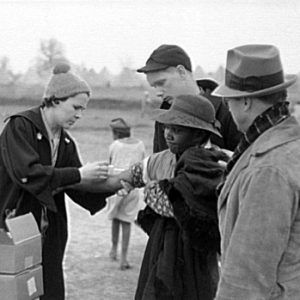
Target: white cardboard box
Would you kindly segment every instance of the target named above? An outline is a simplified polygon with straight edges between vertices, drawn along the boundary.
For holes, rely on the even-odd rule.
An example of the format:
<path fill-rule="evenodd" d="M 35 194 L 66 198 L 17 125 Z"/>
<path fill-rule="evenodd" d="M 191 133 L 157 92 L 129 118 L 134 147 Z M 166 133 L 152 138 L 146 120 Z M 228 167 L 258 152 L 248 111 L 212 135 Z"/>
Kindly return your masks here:
<path fill-rule="evenodd" d="M 0 273 L 9 274 L 16 274 L 24 270 L 42 263 L 42 248 L 41 235 L 34 217 L 31 213 L 27 214 L 6 220 L 7 227 L 9 232 L 0 229 Z"/>
<path fill-rule="evenodd" d="M 0 274 L 0 300 L 29 300 L 36 299 L 43 294 L 43 285 L 42 266 L 38 265 L 32 268 L 27 269 L 17 274 Z"/>

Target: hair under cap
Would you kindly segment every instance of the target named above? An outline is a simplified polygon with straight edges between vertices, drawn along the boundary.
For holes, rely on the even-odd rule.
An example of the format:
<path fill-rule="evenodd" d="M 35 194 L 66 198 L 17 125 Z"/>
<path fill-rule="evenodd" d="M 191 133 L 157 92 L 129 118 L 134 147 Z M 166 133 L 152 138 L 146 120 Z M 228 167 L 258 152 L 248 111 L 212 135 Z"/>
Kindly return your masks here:
<path fill-rule="evenodd" d="M 70 66 L 65 63 L 59 63 L 53 68 L 53 73 L 47 86 L 44 93 L 44 98 L 48 99 L 52 97 L 59 99 L 71 97 L 81 93 L 86 93 L 90 95 L 91 91 L 89 86 L 86 81 L 81 78 L 70 71 Z"/>

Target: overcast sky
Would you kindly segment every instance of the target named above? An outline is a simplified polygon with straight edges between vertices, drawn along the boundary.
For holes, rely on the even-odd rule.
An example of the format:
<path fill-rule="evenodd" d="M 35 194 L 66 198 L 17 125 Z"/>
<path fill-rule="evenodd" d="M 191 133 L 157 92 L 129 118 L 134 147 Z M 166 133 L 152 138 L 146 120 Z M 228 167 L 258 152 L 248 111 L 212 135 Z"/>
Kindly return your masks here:
<path fill-rule="evenodd" d="M 280 50 L 284 68 L 287 73 L 300 73 L 300 0 L 174 0 L 98 0 L 72 1 L 10 0 L 0 2 L 0 56 L 9 56 L 11 68 L 15 71 L 22 71 L 26 70 L 38 53 L 39 43 L 41 39 L 55 38 L 64 45 L 67 58 L 77 64 L 83 63 L 88 67 L 92 67 L 99 72 L 104 65 L 115 74 L 124 66 L 135 68 L 142 66 L 152 51 L 161 44 L 165 43 L 181 45 L 191 56 L 193 66 L 200 65 L 207 71 L 214 71 L 220 64 L 225 65 L 226 57 L 226 52 L 229 48 L 248 43 L 268 43 L 275 44 Z"/>

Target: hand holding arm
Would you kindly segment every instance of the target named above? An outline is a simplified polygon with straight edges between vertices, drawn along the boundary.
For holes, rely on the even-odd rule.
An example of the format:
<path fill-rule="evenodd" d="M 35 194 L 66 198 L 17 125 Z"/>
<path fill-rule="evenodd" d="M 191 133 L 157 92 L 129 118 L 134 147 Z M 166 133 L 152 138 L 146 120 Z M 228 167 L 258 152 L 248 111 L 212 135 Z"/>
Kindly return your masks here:
<path fill-rule="evenodd" d="M 111 192 L 114 193 L 123 188 L 121 180 L 131 182 L 131 173 L 129 169 L 125 170 L 118 174 L 109 176 L 108 173 L 108 165 L 104 163 L 100 166 L 99 163 L 95 163 L 87 165 L 86 164 L 86 168 L 82 170 L 83 177 L 80 183 L 67 187 L 69 188 L 97 193 Z"/>

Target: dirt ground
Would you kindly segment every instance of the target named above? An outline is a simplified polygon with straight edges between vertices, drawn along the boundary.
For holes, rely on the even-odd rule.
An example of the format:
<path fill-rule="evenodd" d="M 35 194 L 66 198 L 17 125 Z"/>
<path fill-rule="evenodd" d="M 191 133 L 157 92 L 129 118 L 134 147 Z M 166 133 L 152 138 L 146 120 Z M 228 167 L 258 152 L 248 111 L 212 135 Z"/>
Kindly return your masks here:
<path fill-rule="evenodd" d="M 69 239 L 64 263 L 66 288 L 66 299 L 71 300 L 126 300 L 134 299 L 134 295 L 144 250 L 147 240 L 147 235 L 136 225 L 132 224 L 131 237 L 129 247 L 128 260 L 133 268 L 122 272 L 119 268 L 119 261 L 110 261 L 109 254 L 111 243 L 111 223 L 107 218 L 105 209 L 97 214 L 92 216 L 86 211 L 75 204 L 71 201 L 68 201 L 69 229 Z M 110 119 L 122 116 L 133 125 L 133 135 L 143 140 L 146 147 L 147 153 L 151 153 L 152 145 L 153 122 L 141 117 L 137 111 L 126 112 L 115 110 L 98 111 L 88 110 L 85 117 L 71 133 L 74 138 L 76 139 L 83 163 L 98 160 L 106 160 L 108 147 L 112 140 L 111 131 L 107 127 Z M 120 252 L 120 242 L 119 244 L 119 254 Z"/>
<path fill-rule="evenodd" d="M 111 261 L 108 255 L 110 247 L 110 241 L 111 237 L 110 232 L 110 222 L 107 218 L 104 210 L 93 216 L 72 202 L 68 200 L 69 216 L 69 240 L 64 265 L 65 271 L 66 293 L 66 299 L 73 300 L 80 300 L 84 299 L 89 300 L 122 300 L 133 299 L 144 249 L 147 240 L 147 236 L 140 228 L 133 224 L 132 227 L 128 258 L 132 268 L 125 271 L 119 270 L 119 261 Z"/>

